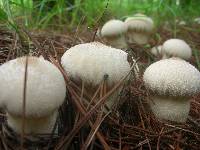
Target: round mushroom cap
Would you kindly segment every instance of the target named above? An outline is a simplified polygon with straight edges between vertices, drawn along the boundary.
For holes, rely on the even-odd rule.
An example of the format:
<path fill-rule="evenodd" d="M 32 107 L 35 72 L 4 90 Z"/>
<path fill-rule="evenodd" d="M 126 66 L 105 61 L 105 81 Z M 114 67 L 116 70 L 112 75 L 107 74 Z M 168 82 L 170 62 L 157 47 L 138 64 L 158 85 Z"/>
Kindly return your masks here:
<path fill-rule="evenodd" d="M 152 92 L 159 95 L 170 96 L 190 96 L 199 92 L 200 92 L 200 72 L 193 66 L 187 62 L 181 59 L 177 58 L 171 58 L 169 59 L 164 59 L 156 62 L 150 65 L 145 71 L 143 77 L 144 82 L 146 87 Z"/>
<path fill-rule="evenodd" d="M 57 110 L 63 102 L 65 97 L 66 92 L 66 88 L 64 79 L 61 73 L 56 66 L 42 58 L 34 57 L 28 57 L 27 79 L 26 94 L 26 118 L 36 118 L 40 117 L 47 116 Z M 25 71 L 26 57 L 22 57 L 7 62 L 0 66 L 0 82 L 1 80 L 0 89 L 1 87 L 0 95 L 0 99 L 2 102 L 3 108 L 10 114 L 14 116 L 21 116 L 23 112 L 23 97 L 24 83 Z"/>
<path fill-rule="evenodd" d="M 162 53 L 165 55 L 169 56 L 178 57 L 183 59 L 188 60 L 191 58 L 192 52 L 190 46 L 184 41 L 180 39 L 170 39 L 166 41 L 165 41 L 162 48 Z"/>
<path fill-rule="evenodd" d="M 124 23 L 123 21 L 119 20 L 111 20 L 107 22 L 106 22 L 102 28 L 101 31 L 101 35 L 104 37 L 109 37 L 118 36 L 123 34 L 126 33 L 127 29 L 127 27 Z"/>
<path fill-rule="evenodd" d="M 147 15 L 139 14 L 134 15 L 133 17 L 129 17 L 125 20 L 125 24 L 127 25 L 128 30 L 130 30 L 131 32 L 131 30 L 139 32 L 144 32 L 151 33 L 153 31 L 154 25 L 153 20 L 149 17 L 145 16 Z"/>
<path fill-rule="evenodd" d="M 107 80 L 108 86 L 113 86 L 111 85 L 115 84 L 121 80 L 130 70 L 130 66 L 127 60 L 127 53 L 119 49 L 114 48 L 101 44 L 103 43 L 96 42 L 92 42 L 90 43 L 80 44 L 75 46 L 71 48 L 65 52 L 61 59 L 61 63 L 65 70 L 68 74 L 70 78 L 77 82 L 81 80 L 85 82 L 86 84 L 90 84 L 94 86 L 99 85 L 103 79 L 105 75 L 109 75 Z"/>

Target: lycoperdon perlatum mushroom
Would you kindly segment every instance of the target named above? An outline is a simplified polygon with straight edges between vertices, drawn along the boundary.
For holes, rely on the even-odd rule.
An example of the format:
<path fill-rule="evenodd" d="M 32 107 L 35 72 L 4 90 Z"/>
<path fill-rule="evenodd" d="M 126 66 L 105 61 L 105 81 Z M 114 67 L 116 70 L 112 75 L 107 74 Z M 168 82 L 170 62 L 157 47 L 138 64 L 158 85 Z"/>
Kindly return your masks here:
<path fill-rule="evenodd" d="M 162 50 L 161 49 L 162 53 L 162 58 L 164 59 L 172 57 L 178 57 L 185 60 L 189 60 L 190 59 L 192 55 L 192 51 L 190 47 L 184 40 L 178 39 L 170 39 L 168 40 L 163 43 Z"/>
<path fill-rule="evenodd" d="M 0 105 L 5 111 L 7 115 L 7 120 L 8 126 L 12 128 L 18 134 L 22 132 L 22 126 L 23 118 L 25 122 L 24 131 L 27 134 L 50 134 L 52 131 L 57 119 L 58 109 L 62 104 L 65 98 L 66 92 L 66 88 L 64 79 L 61 73 L 58 68 L 48 61 L 41 57 L 28 57 L 27 78 L 26 91 L 25 116 L 23 117 L 23 97 L 25 70 L 26 61 L 26 57 L 21 57 L 9 61 L 0 66 L 0 79 L 1 83 L 0 85 L 1 89 L 0 94 Z"/>
<path fill-rule="evenodd" d="M 156 117 L 162 120 L 168 120 L 178 122 L 186 122 L 190 108 L 190 97 L 200 92 L 200 72 L 193 66 L 184 60 L 175 57 L 173 58 L 160 60 L 150 65 L 145 71 L 143 77 L 144 82 L 146 87 L 150 92 L 150 98 L 149 103 L 152 110 Z"/>
<path fill-rule="evenodd" d="M 107 77 L 107 81 L 106 79 L 107 87 L 107 91 L 108 91 L 114 87 L 114 85 L 118 83 L 122 78 L 128 74 L 130 70 L 130 66 L 128 61 L 127 60 L 127 53 L 119 49 L 114 48 L 101 44 L 103 43 L 96 42 L 92 42 L 90 43 L 80 44 L 70 48 L 70 49 L 65 52 L 61 59 L 61 63 L 64 69 L 70 78 L 72 80 L 78 84 L 78 85 L 82 85 L 83 82 L 85 86 L 84 86 L 88 93 L 92 96 L 93 96 L 98 87 L 101 83 L 103 81 L 105 74 Z M 110 108 L 111 108 L 121 89 L 120 87 L 106 102 L 106 105 Z"/>
<path fill-rule="evenodd" d="M 125 23 L 128 29 L 127 30 L 128 43 L 132 44 L 135 43 L 140 45 L 147 44 L 149 40 L 151 34 L 152 34 L 154 26 L 153 20 L 145 15 L 141 14 L 136 14 L 132 17 L 128 17 L 125 21 Z"/>
<path fill-rule="evenodd" d="M 126 31 L 127 33 L 127 28 L 123 21 L 119 20 L 112 19 L 114 20 L 110 20 L 104 24 L 101 30 L 101 36 L 105 39 L 108 44 L 109 45 L 115 48 L 122 49 L 127 49 L 127 45 L 125 37 Z"/>

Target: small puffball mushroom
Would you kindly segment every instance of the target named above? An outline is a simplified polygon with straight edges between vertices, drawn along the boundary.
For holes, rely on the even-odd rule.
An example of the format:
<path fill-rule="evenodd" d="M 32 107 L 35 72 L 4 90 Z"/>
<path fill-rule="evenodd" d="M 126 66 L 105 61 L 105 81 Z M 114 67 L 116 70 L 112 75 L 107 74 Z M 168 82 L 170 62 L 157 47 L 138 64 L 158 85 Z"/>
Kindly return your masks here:
<path fill-rule="evenodd" d="M 181 20 L 178 24 L 181 26 L 185 26 L 186 24 L 186 22 L 182 20 L 182 22 Z"/>
<path fill-rule="evenodd" d="M 127 49 L 127 45 L 125 37 L 125 32 L 126 34 L 127 28 L 123 21 L 117 20 L 111 20 L 107 22 L 106 22 L 102 28 L 101 31 L 101 36 L 106 40 L 109 45 L 115 48 L 122 49 Z"/>
<path fill-rule="evenodd" d="M 158 45 L 160 46 L 156 46 L 152 48 L 150 52 L 151 52 L 151 54 L 155 55 L 153 56 L 158 56 L 162 55 L 162 45 Z"/>
<path fill-rule="evenodd" d="M 178 57 L 182 59 L 189 60 L 191 58 L 192 52 L 190 46 L 184 41 L 180 39 L 170 39 L 166 41 L 165 41 L 162 47 L 162 51 L 163 59 L 169 58 L 172 57 Z"/>
<path fill-rule="evenodd" d="M 178 122 L 185 122 L 188 116 L 190 108 L 190 102 L 189 100 L 191 96 L 200 92 L 200 72 L 193 66 L 184 60 L 177 58 L 171 58 L 169 59 L 164 59 L 156 62 L 150 65 L 145 71 L 143 76 L 143 80 L 146 88 L 150 91 L 150 98 L 149 103 L 152 110 L 156 117 L 162 120 L 168 120 Z"/>
<path fill-rule="evenodd" d="M 196 18 L 195 17 L 194 22 L 196 22 L 198 24 L 200 24 L 200 17 Z"/>
<path fill-rule="evenodd" d="M 140 45 L 147 44 L 149 40 L 150 36 L 153 31 L 154 25 L 153 20 L 145 15 L 141 14 L 137 14 L 132 17 L 128 17 L 125 21 L 125 25 L 126 24 L 128 29 L 127 32 L 128 41 L 129 43 L 133 43 L 140 44 Z"/>
<path fill-rule="evenodd" d="M 119 49 L 109 47 L 98 42 L 94 42 L 90 43 L 80 44 L 70 48 L 70 49 L 65 52 L 61 59 L 61 63 L 66 72 L 70 78 L 72 80 L 78 84 L 80 85 L 84 82 L 85 87 L 90 95 L 93 96 L 97 88 L 103 80 L 105 75 L 107 75 L 108 76 L 107 81 L 107 91 L 109 90 L 125 76 L 129 73 L 130 69 L 130 66 L 127 60 L 127 53 Z M 117 90 L 119 91 L 115 93 L 116 95 L 111 99 L 107 100 L 106 104 L 110 109 L 113 104 L 115 100 L 118 95 L 120 90 Z"/>
<path fill-rule="evenodd" d="M 48 61 L 47 61 L 42 57 L 28 57 L 27 79 L 26 88 L 25 125 L 24 130 L 26 134 L 49 134 L 52 132 L 54 125 L 56 121 L 58 108 L 61 106 L 64 100 L 66 92 L 65 82 L 63 77 L 61 73 L 58 68 Z M 25 71 L 26 57 L 22 57 L 7 62 L 0 66 L 0 82 L 1 80 L 0 89 L 1 87 L 0 96 L 0 106 L 4 109 L 7 114 L 7 121 L 9 126 L 17 133 L 21 133 L 22 129 L 23 111 L 23 95 L 24 81 Z"/>

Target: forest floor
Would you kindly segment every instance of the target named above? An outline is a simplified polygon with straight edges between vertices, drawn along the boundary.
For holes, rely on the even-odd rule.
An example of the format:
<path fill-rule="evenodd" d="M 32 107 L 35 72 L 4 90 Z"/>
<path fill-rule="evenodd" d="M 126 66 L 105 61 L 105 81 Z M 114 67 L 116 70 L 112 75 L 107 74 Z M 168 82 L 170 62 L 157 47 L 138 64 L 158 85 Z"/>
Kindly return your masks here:
<path fill-rule="evenodd" d="M 74 97 L 80 96 L 81 85 L 67 85 L 69 92 L 69 96 L 65 99 L 69 102 L 64 105 L 61 110 L 61 114 L 59 123 L 61 127 L 58 136 L 54 140 L 51 136 L 49 144 L 39 144 L 39 149 L 86 149 L 85 145 L 90 144 L 90 149 L 120 149 L 124 150 L 135 149 L 158 149 L 156 150 L 163 149 L 180 150 L 185 149 L 198 150 L 200 143 L 200 94 L 191 98 L 191 110 L 187 122 L 183 124 L 177 124 L 170 122 L 161 122 L 155 118 L 153 114 L 148 109 L 147 103 L 148 101 L 148 94 L 144 87 L 142 80 L 142 72 L 140 78 L 129 83 L 123 91 L 120 98 L 124 103 L 120 102 L 110 115 L 106 114 L 98 118 L 98 114 L 102 114 L 95 108 L 91 107 L 91 109 L 83 111 L 84 106 L 79 106 Z M 43 55 L 45 59 L 50 61 L 59 67 L 60 58 L 67 49 L 77 44 L 94 41 L 95 32 L 86 28 L 79 31 L 75 31 L 72 33 L 62 33 L 47 31 L 30 31 L 25 35 L 29 37 L 29 44 L 19 39 L 14 33 L 1 29 L 0 32 L 0 62 L 1 64 L 7 61 L 26 54 L 28 48 L 31 54 L 31 55 L 38 56 Z M 181 26 L 177 28 L 176 37 L 184 40 L 196 51 L 193 51 L 193 58 L 189 61 L 199 69 L 200 69 L 200 31 L 198 31 L 199 26 L 194 25 L 192 26 Z M 162 44 L 166 40 L 174 36 L 172 31 L 163 27 L 157 30 L 159 36 L 153 36 L 148 47 L 145 48 L 135 45 L 130 46 L 132 50 L 142 49 L 144 50 L 137 55 L 141 58 L 137 61 L 148 66 L 153 60 L 158 60 L 159 58 L 150 59 L 149 52 L 151 47 Z M 0 136 L 0 149 L 4 150 L 9 149 L 17 150 L 20 146 L 16 139 L 21 137 L 16 137 L 13 143 L 13 137 L 6 136 L 1 129 Z M 1 123 L 4 124 L 7 115 L 1 114 Z M 89 119 L 91 123 L 90 126 L 98 130 L 89 130 L 88 121 Z M 96 36 L 95 40 L 102 42 L 104 42 Z M 28 141 L 26 145 L 31 145 Z M 80 91 L 76 93 L 72 93 L 75 91 Z"/>

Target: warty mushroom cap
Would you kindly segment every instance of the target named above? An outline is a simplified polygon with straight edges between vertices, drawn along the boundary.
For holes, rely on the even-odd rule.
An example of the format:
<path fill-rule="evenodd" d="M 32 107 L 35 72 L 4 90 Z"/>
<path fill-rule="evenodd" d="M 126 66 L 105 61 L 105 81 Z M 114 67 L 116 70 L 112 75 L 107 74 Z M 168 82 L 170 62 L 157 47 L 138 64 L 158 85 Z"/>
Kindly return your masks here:
<path fill-rule="evenodd" d="M 180 39 L 170 39 L 166 41 L 165 41 L 162 47 L 162 51 L 163 55 L 178 57 L 183 59 L 188 60 L 191 58 L 192 52 L 190 46 L 184 41 Z"/>
<path fill-rule="evenodd" d="M 153 20 L 149 17 L 145 16 L 147 15 L 139 14 L 137 14 L 132 17 L 128 17 L 125 21 L 126 27 L 127 25 L 128 30 L 132 30 L 138 32 L 144 32 L 151 33 L 154 27 L 154 25 Z"/>
<path fill-rule="evenodd" d="M 116 20 L 115 19 L 111 20 L 105 23 L 101 30 L 101 36 L 106 37 L 115 37 L 126 33 L 127 29 L 127 27 L 124 23 L 124 22 L 120 20 Z"/>
<path fill-rule="evenodd" d="M 80 44 L 71 48 L 65 52 L 61 59 L 61 63 L 65 70 L 68 74 L 73 80 L 77 81 L 81 80 L 88 84 L 92 84 L 94 86 L 99 85 L 100 83 L 103 79 L 104 75 L 108 75 L 108 86 L 112 86 L 112 85 L 117 83 L 118 82 L 126 75 L 127 75 L 130 70 L 130 66 L 127 60 L 127 53 L 119 49 L 113 48 L 102 44 L 98 42 L 94 42 L 90 43 Z"/>
<path fill-rule="evenodd" d="M 164 59 L 156 62 L 152 64 L 146 69 L 144 73 L 143 78 L 145 85 L 150 91 L 159 95 L 172 96 L 190 96 L 200 91 L 200 72 L 193 66 L 187 62 L 181 59 L 177 58 L 172 58 L 168 59 Z"/>
<path fill-rule="evenodd" d="M 66 92 L 65 82 L 63 77 L 61 73 L 58 68 L 48 61 L 44 60 L 43 58 L 33 57 L 28 57 L 27 79 L 26 98 L 26 117 L 31 118 L 35 118 L 40 117 L 47 116 L 51 114 L 60 107 L 64 100 Z M 21 116 L 23 112 L 23 95 L 24 81 L 25 69 L 26 57 L 18 58 L 11 60 L 0 66 L 0 79 L 1 83 L 0 88 L 1 88 L 0 95 L 0 100 L 1 98 L 3 108 L 10 114 L 14 116 Z"/>

